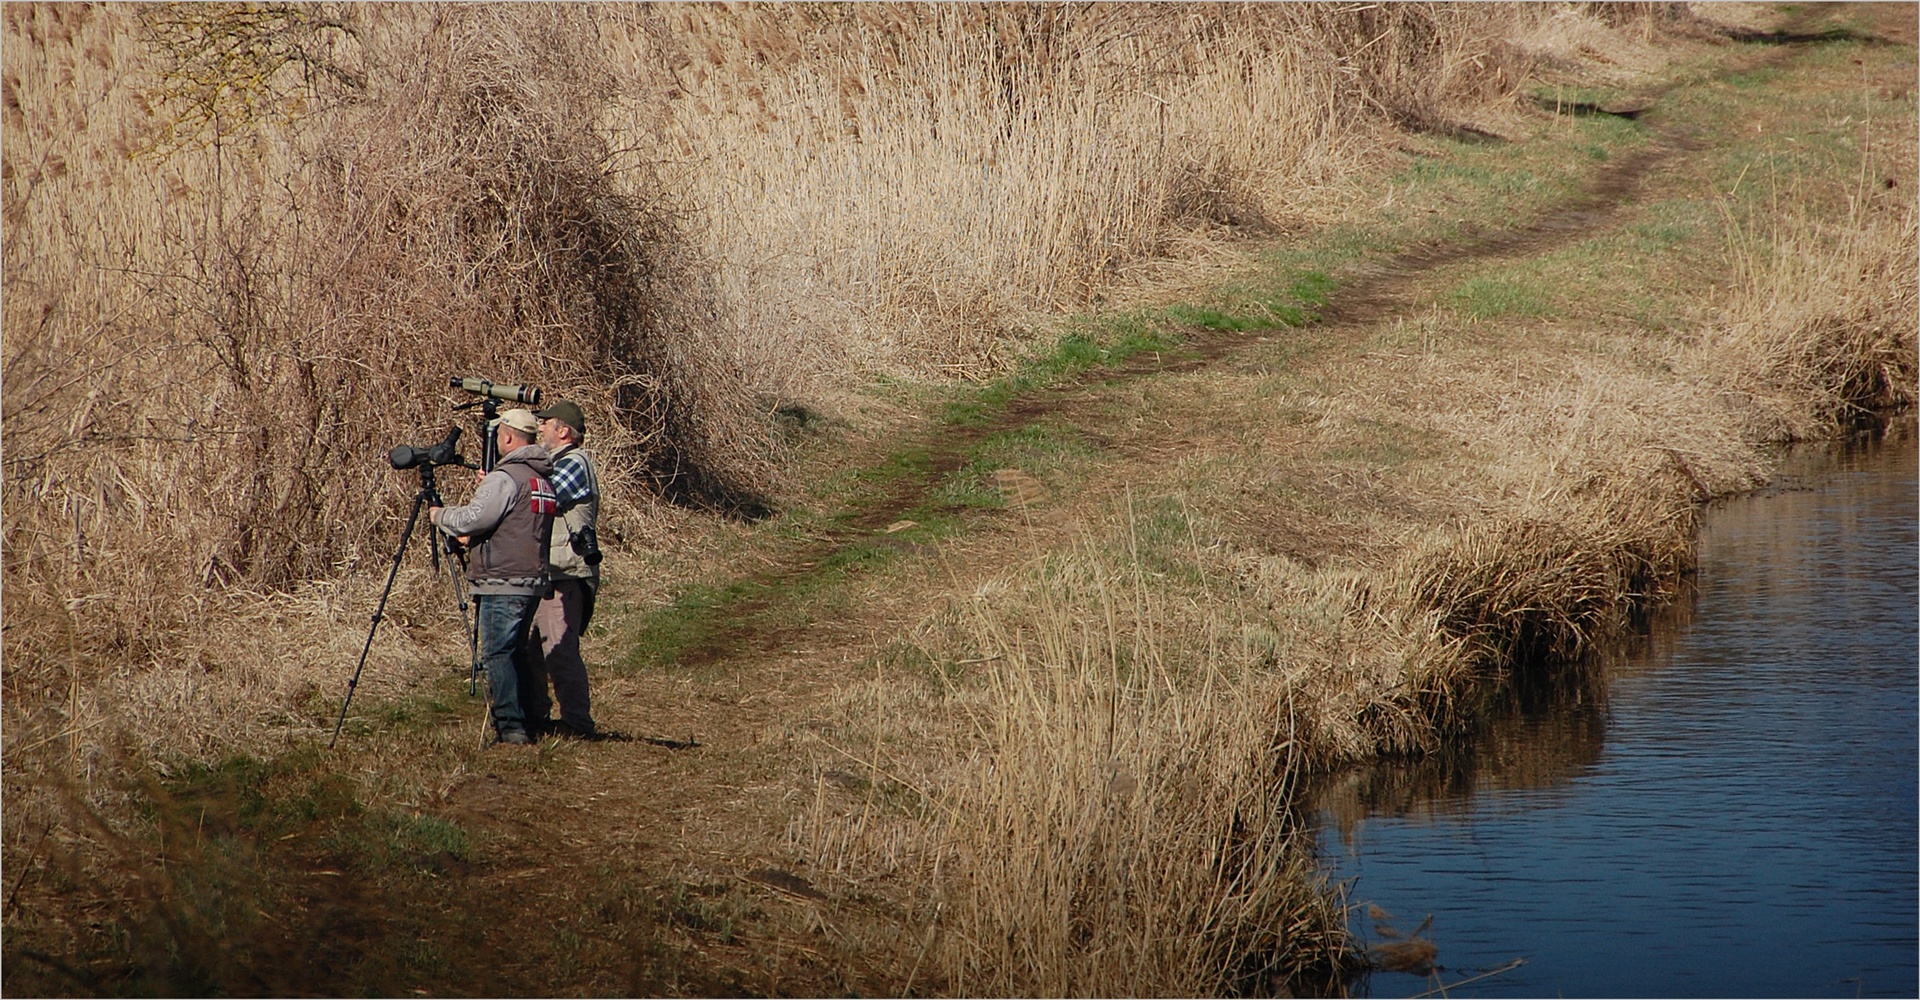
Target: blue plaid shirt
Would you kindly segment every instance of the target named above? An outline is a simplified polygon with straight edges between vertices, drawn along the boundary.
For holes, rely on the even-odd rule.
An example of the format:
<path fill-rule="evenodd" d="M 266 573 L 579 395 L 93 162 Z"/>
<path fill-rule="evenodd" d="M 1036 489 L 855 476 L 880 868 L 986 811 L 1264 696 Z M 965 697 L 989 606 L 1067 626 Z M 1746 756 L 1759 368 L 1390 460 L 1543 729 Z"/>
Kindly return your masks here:
<path fill-rule="evenodd" d="M 568 449 L 555 459 L 548 480 L 561 510 L 565 511 L 593 497 L 593 485 L 586 466 L 576 447 Z"/>

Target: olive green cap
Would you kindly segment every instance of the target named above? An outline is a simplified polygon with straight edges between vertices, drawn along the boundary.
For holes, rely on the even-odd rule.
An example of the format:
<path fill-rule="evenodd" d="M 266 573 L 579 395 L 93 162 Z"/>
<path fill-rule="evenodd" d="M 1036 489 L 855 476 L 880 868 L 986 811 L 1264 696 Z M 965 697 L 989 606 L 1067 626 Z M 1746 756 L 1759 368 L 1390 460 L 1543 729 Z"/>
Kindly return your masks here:
<path fill-rule="evenodd" d="M 568 400 L 560 400 L 542 410 L 536 411 L 534 415 L 542 419 L 556 419 L 570 426 L 578 437 L 585 434 L 584 416 L 582 410 L 576 403 Z"/>

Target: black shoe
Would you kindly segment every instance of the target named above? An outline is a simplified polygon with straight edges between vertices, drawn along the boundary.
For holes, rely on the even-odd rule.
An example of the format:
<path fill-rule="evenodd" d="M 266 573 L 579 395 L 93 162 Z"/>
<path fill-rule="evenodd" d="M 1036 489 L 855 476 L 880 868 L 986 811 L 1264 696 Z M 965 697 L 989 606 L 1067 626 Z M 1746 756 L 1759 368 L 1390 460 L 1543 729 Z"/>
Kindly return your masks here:
<path fill-rule="evenodd" d="M 552 735 L 554 739 L 593 739 L 593 729 L 576 729 L 565 722 L 556 722 L 546 731 Z"/>
<path fill-rule="evenodd" d="M 520 745 L 531 745 L 534 740 L 524 731 L 515 730 L 498 733 L 495 740 L 495 744 Z"/>

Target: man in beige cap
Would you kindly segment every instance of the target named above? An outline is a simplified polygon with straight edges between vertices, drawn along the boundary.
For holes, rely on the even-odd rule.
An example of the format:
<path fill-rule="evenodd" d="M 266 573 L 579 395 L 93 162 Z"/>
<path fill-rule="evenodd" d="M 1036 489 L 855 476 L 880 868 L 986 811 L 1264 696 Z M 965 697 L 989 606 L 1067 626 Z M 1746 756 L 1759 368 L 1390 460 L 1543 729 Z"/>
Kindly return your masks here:
<path fill-rule="evenodd" d="M 484 473 L 469 504 L 456 508 L 430 507 L 431 522 L 448 535 L 467 537 L 471 548 L 467 574 L 477 607 L 479 654 L 486 668 L 496 743 L 525 745 L 532 742 L 521 705 L 528 635 L 536 607 L 550 588 L 547 555 L 557 503 L 546 477 L 552 472 L 548 453 L 536 442 L 540 421 L 527 409 L 511 409 L 500 415 L 495 432 L 500 458 L 492 470 Z"/>

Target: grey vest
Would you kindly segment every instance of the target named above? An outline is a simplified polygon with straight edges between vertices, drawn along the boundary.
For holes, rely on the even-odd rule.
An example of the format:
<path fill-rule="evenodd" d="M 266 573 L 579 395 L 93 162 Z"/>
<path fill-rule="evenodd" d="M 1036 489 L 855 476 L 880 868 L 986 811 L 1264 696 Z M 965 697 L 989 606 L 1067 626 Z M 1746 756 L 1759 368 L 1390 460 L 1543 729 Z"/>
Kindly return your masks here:
<path fill-rule="evenodd" d="M 520 450 L 501 460 L 495 470 L 511 477 L 515 489 L 503 519 L 490 533 L 475 538 L 467 573 L 475 594 L 530 594 L 544 597 L 550 586 L 546 555 L 551 540 L 552 524 L 558 506 L 544 475 L 551 470 L 543 452 Z"/>

